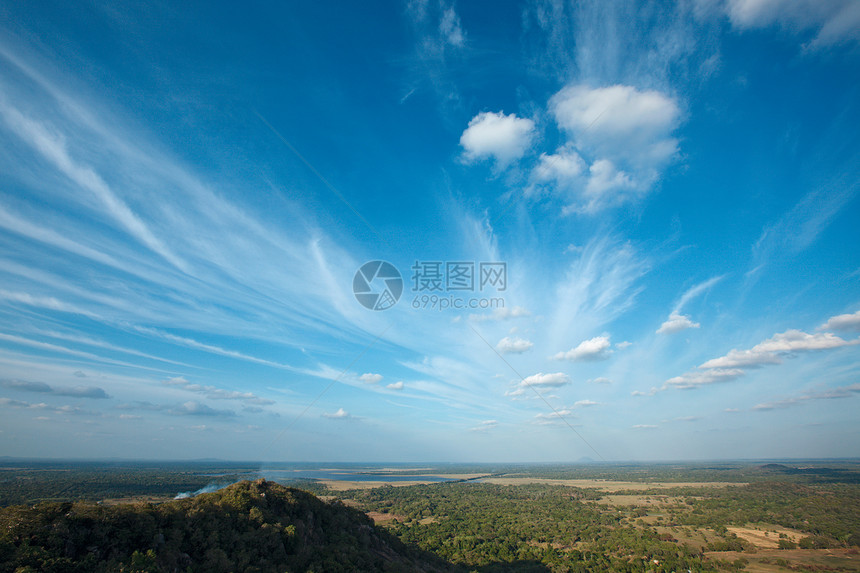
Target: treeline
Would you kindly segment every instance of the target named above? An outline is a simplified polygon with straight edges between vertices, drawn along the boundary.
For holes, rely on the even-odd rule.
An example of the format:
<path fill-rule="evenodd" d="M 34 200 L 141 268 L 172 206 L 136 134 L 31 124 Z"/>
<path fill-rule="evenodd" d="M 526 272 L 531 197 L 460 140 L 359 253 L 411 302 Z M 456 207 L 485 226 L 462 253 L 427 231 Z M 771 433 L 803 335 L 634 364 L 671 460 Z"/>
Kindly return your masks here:
<path fill-rule="evenodd" d="M 764 482 L 735 487 L 700 489 L 694 491 L 702 497 L 688 497 L 687 509 L 683 511 L 669 509 L 674 524 L 717 529 L 730 525 L 743 525 L 749 523 L 770 523 L 801 531 L 809 534 L 808 539 L 801 541 L 801 548 L 815 548 L 860 546 L 860 488 L 854 485 L 832 484 L 825 486 L 811 486 L 781 482 Z M 692 495 L 689 489 L 655 491 L 650 492 L 673 495 Z"/>
<path fill-rule="evenodd" d="M 617 463 L 574 465 L 549 465 L 527 466 L 511 471 L 522 477 L 534 477 L 554 479 L 600 479 L 618 481 L 657 482 L 720 482 L 751 483 L 777 481 L 810 484 L 838 483 L 843 484 L 860 484 L 860 464 L 853 462 L 830 462 L 826 464 L 804 464 L 803 468 L 780 464 L 714 462 L 707 464 L 629 464 Z"/>
<path fill-rule="evenodd" d="M 34 507 L 14 506 L 0 510 L 0 572 L 28 573 L 36 571 L 82 573 L 117 571 L 145 573 L 166 572 L 252 572 L 441 571 L 453 569 L 436 556 L 411 549 L 390 534 L 373 526 L 372 521 L 362 513 L 338 503 L 326 503 L 306 492 L 260 480 L 256 482 L 240 482 L 217 492 L 160 504 L 128 504 L 109 507 L 87 502 L 40 504 Z"/>

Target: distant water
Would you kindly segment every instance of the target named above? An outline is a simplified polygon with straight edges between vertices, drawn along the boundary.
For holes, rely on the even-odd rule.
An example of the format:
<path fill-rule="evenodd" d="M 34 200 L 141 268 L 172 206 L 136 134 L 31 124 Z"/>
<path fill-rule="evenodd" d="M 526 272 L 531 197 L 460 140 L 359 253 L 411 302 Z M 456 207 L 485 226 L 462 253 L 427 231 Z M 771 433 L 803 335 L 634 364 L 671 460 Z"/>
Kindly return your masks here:
<path fill-rule="evenodd" d="M 223 471 L 201 472 L 195 475 L 212 478 L 214 482 L 194 492 L 181 492 L 175 499 L 193 497 L 201 493 L 216 491 L 240 480 L 253 480 L 261 478 L 281 483 L 288 483 L 300 480 L 329 480 L 363 482 L 403 482 L 414 481 L 437 482 L 453 481 L 452 478 L 435 475 L 405 475 L 401 472 L 428 468 L 417 468 L 413 466 L 394 466 L 390 465 L 370 466 L 362 464 L 349 467 L 333 467 L 329 464 L 324 467 L 313 464 L 274 464 L 268 467 L 257 470 L 244 469 L 236 472 Z"/>
<path fill-rule="evenodd" d="M 451 478 L 432 475 L 407 475 L 383 473 L 375 473 L 371 474 L 365 473 L 368 469 L 360 470 L 336 469 L 310 469 L 278 470 L 273 469 L 259 471 L 259 476 L 271 481 L 284 482 L 300 479 L 329 480 L 364 482 L 370 481 L 385 482 L 420 481 L 439 482 L 451 481 Z"/>

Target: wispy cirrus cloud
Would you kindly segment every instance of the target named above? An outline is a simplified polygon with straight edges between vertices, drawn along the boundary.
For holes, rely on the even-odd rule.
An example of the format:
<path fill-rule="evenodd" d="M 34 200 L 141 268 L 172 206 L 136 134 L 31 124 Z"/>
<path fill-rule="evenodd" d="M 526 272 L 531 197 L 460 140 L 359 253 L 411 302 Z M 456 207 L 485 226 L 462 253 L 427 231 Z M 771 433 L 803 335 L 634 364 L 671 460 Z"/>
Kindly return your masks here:
<path fill-rule="evenodd" d="M 724 0 L 717 3 L 727 15 L 733 26 L 741 30 L 757 29 L 778 26 L 789 32 L 812 37 L 803 45 L 811 49 L 821 49 L 840 43 L 855 44 L 860 43 L 860 6 L 851 0 L 829 0 L 825 1 L 813 0 Z"/>
<path fill-rule="evenodd" d="M 42 157 L 80 187 L 92 193 L 103 206 L 107 213 L 127 231 L 145 245 L 182 271 L 187 271 L 188 265 L 167 248 L 162 239 L 158 238 L 140 217 L 121 199 L 92 167 L 79 163 L 69 153 L 63 137 L 52 131 L 40 122 L 29 118 L 0 99 L 0 114 L 12 130 L 26 143 L 39 152 Z"/>
<path fill-rule="evenodd" d="M 567 408 L 563 408 L 550 412 L 542 412 L 535 415 L 534 418 L 533 423 L 539 425 L 545 425 L 566 424 L 569 418 L 573 417 L 573 413 L 571 409 Z"/>
<path fill-rule="evenodd" d="M 799 395 L 771 402 L 760 403 L 754 406 L 752 410 L 759 411 L 765 411 L 786 408 L 802 404 L 806 402 L 818 400 L 830 400 L 850 398 L 860 395 L 860 383 L 855 383 L 850 385 L 834 388 L 816 391 L 806 392 Z"/>
<path fill-rule="evenodd" d="M 656 331 L 657 334 L 671 334 L 692 328 L 699 328 L 700 324 L 691 320 L 690 316 L 681 314 L 682 309 L 689 301 L 706 292 L 723 278 L 722 276 L 717 276 L 702 282 L 690 288 L 682 295 L 667 319 Z"/>
<path fill-rule="evenodd" d="M 496 420 L 484 420 L 474 427 L 470 428 L 470 431 L 477 432 L 487 432 L 497 427 L 500 423 Z"/>

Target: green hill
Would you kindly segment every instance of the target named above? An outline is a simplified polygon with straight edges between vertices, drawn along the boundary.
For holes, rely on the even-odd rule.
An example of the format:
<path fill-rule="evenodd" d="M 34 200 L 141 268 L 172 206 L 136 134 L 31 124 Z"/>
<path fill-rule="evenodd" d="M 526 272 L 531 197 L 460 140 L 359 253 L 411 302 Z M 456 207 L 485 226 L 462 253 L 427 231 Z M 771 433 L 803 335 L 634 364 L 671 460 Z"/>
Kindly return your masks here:
<path fill-rule="evenodd" d="M 309 493 L 259 479 L 255 482 L 243 481 L 216 492 L 160 504 L 128 504 L 108 507 L 87 502 L 67 503 L 44 503 L 33 507 L 13 506 L 0 510 L 0 572 L 88 572 L 115 571 L 138 572 L 268 572 L 403 571 L 448 571 L 454 568 L 430 553 L 420 553 L 374 525 L 367 516 L 340 503 L 326 503 Z"/>

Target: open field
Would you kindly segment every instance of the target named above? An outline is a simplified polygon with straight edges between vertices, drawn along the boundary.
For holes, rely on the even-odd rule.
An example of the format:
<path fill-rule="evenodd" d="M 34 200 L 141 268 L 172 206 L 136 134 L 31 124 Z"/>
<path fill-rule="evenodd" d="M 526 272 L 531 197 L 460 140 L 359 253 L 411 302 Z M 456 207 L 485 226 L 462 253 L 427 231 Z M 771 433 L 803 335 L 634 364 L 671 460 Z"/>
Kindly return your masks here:
<path fill-rule="evenodd" d="M 729 526 L 727 530 L 758 548 L 767 549 L 777 549 L 780 532 L 793 542 L 798 543 L 805 535 L 800 532 L 777 526 L 763 526 L 760 528 Z"/>
<path fill-rule="evenodd" d="M 382 481 L 352 481 L 325 479 L 321 479 L 316 481 L 334 492 L 339 492 L 349 490 L 362 490 L 379 488 L 384 486 L 403 487 L 418 485 L 425 485 L 439 482 L 430 481 L 414 480 L 390 482 Z"/>
<path fill-rule="evenodd" d="M 744 570 L 753 573 L 762 573 L 796 571 L 840 571 L 853 572 L 860 571 L 860 557 L 856 549 L 835 548 L 835 549 L 760 550 L 755 553 L 743 552 L 707 552 L 706 556 L 710 559 L 716 559 L 732 562 L 742 558 L 747 561 Z"/>

